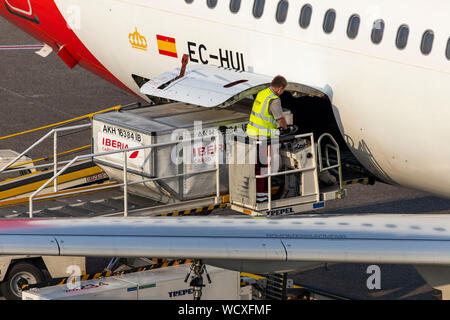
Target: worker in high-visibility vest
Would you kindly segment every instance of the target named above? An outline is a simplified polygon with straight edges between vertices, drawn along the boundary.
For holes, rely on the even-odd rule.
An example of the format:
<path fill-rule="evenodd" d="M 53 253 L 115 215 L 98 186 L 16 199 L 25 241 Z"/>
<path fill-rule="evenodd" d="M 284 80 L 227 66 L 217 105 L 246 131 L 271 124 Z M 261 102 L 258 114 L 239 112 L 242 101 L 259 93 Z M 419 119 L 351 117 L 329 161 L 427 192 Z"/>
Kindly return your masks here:
<path fill-rule="evenodd" d="M 247 128 L 247 135 L 255 139 L 270 139 L 274 137 L 278 126 L 286 130 L 287 128 L 287 122 L 284 116 L 280 98 L 287 86 L 287 82 L 285 78 L 281 76 L 276 76 L 272 81 L 270 87 L 259 92 L 254 101 L 252 110 Z M 255 168 L 255 175 L 261 175 L 262 169 L 267 169 L 267 145 L 260 145 L 257 149 L 257 162 Z M 257 196 L 256 196 L 257 202 L 263 202 L 268 200 L 268 194 L 267 179 L 256 179 Z"/>

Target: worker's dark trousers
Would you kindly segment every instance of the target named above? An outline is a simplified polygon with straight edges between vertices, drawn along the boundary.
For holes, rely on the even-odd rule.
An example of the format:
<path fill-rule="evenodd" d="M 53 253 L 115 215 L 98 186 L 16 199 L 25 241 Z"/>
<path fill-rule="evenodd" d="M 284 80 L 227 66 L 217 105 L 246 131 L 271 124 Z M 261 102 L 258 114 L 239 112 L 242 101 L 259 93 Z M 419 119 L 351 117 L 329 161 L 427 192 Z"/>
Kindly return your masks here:
<path fill-rule="evenodd" d="M 259 175 L 268 174 L 268 149 L 271 149 L 267 145 L 263 144 L 264 145 L 258 144 L 257 147 L 257 162 L 255 166 L 255 174 Z M 260 178 L 256 180 L 256 198 L 257 202 L 263 202 L 268 201 L 268 178 Z"/>

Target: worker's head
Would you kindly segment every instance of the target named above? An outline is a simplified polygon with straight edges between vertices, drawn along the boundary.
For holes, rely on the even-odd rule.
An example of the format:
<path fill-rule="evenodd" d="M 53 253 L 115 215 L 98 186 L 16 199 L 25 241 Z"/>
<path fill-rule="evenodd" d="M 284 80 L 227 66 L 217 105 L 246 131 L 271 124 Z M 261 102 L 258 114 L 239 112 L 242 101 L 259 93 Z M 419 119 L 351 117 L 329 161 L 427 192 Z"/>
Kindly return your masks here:
<path fill-rule="evenodd" d="M 281 96 L 287 86 L 287 81 L 283 76 L 279 75 L 272 80 L 271 85 L 273 92 L 279 96 Z"/>

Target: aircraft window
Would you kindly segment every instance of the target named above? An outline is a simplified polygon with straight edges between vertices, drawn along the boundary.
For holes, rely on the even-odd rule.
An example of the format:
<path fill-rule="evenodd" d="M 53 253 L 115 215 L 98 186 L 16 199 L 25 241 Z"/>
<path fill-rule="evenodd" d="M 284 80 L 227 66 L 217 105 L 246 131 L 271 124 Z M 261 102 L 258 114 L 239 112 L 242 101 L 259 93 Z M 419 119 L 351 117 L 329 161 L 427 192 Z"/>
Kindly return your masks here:
<path fill-rule="evenodd" d="M 397 48 L 400 49 L 400 50 L 405 48 L 407 44 L 409 35 L 409 27 L 406 25 L 401 25 L 398 30 L 397 34 L 396 43 Z"/>
<path fill-rule="evenodd" d="M 230 8 L 231 12 L 236 13 L 240 10 L 241 2 L 241 0 L 231 0 L 230 3 Z"/>
<path fill-rule="evenodd" d="M 194 0 L 185 0 L 186 3 L 191 4 L 193 1 Z"/>
<path fill-rule="evenodd" d="M 450 59 L 450 37 L 447 43 L 446 52 L 446 56 L 449 61 Z"/>
<path fill-rule="evenodd" d="M 283 23 L 286 21 L 288 10 L 289 5 L 288 1 L 284 0 L 283 0 L 278 3 L 276 14 L 276 19 L 278 23 Z"/>
<path fill-rule="evenodd" d="M 309 27 L 311 21 L 312 11 L 312 6 L 309 4 L 307 4 L 303 6 L 301 10 L 299 22 L 300 26 L 305 29 Z"/>
<path fill-rule="evenodd" d="M 385 25 L 384 21 L 380 19 L 375 21 L 373 27 L 371 37 L 372 41 L 374 44 L 378 44 L 382 41 Z"/>
<path fill-rule="evenodd" d="M 433 43 L 434 39 L 434 33 L 432 30 L 428 30 L 423 34 L 421 46 L 421 51 L 424 55 L 428 55 L 432 50 Z"/>
<path fill-rule="evenodd" d="M 324 32 L 328 34 L 332 32 L 334 29 L 335 22 L 336 18 L 336 14 L 335 10 L 331 9 L 330 9 L 326 12 L 324 20 L 323 27 Z"/>
<path fill-rule="evenodd" d="M 351 16 L 348 23 L 347 34 L 350 39 L 355 39 L 357 36 L 359 31 L 360 23 L 360 17 L 356 14 L 355 14 Z"/>
<path fill-rule="evenodd" d="M 215 8 L 217 4 L 217 0 L 207 0 L 207 6 L 210 8 Z"/>
<path fill-rule="evenodd" d="M 265 3 L 265 0 L 255 0 L 254 3 L 253 10 L 253 14 L 255 18 L 259 18 L 263 15 Z"/>

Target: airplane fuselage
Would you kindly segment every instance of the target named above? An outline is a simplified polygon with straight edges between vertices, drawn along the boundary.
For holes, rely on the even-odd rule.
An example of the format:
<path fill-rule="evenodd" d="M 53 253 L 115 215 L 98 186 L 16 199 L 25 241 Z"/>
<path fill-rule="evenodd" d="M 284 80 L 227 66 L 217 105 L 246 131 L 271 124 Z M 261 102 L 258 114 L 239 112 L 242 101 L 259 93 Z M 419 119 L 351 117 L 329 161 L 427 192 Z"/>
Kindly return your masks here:
<path fill-rule="evenodd" d="M 238 13 L 230 12 L 230 1 L 218 1 L 216 8 L 208 8 L 205 1 L 194 0 L 191 5 L 181 0 L 162 1 L 136 0 L 29 0 L 2 0 L 0 7 L 0 14 L 57 51 L 64 49 L 60 56 L 73 61 L 119 86 L 145 99 L 132 75 L 150 79 L 168 70 L 179 66 L 182 54 L 189 54 L 191 63 L 210 64 L 267 75 L 282 74 L 290 81 L 320 88 L 329 93 L 336 121 L 349 148 L 363 165 L 382 180 L 450 198 L 450 110 L 450 98 L 445 93 L 450 84 L 450 63 L 447 50 L 450 26 L 448 18 L 450 3 L 435 0 L 432 5 L 423 1 L 351 0 L 337 2 L 329 0 L 290 1 L 285 22 L 276 22 L 278 1 L 266 1 L 263 14 L 258 19 L 253 16 L 254 1 L 242 1 Z M 299 26 L 299 16 L 306 2 L 312 6 L 312 17 L 307 29 Z M 409 32 L 406 47 L 400 50 L 395 46 L 400 25 L 407 25 Z M 347 34 L 349 19 L 355 13 L 361 18 L 357 35 L 353 40 Z M 324 33 L 324 17 L 329 9 L 335 9 L 336 18 L 332 33 Z M 426 30 L 433 31 L 434 38 L 431 53 L 421 53 L 421 44 Z M 382 18 L 384 25 L 382 40 L 377 44 L 372 42 L 374 22 Z"/>

